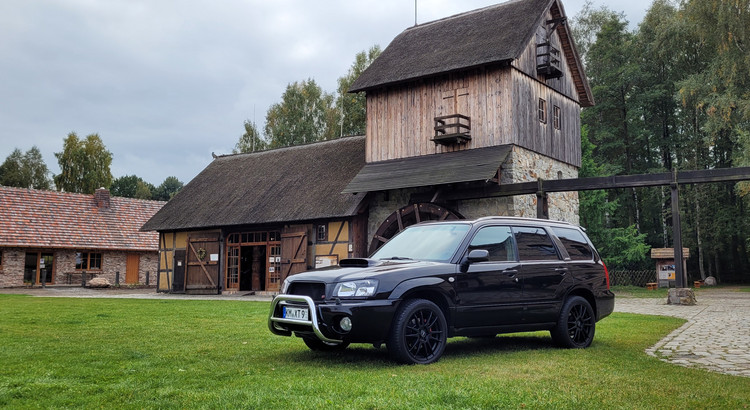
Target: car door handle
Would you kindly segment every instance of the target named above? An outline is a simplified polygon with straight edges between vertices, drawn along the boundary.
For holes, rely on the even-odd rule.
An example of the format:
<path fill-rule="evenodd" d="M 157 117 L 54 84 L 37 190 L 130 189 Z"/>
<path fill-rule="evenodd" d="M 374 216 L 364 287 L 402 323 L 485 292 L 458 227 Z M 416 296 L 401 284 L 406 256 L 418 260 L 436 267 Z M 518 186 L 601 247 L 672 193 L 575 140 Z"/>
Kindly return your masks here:
<path fill-rule="evenodd" d="M 560 268 L 555 268 L 555 272 L 560 274 L 563 275 L 568 272 L 569 269 L 567 267 L 564 267 Z"/>
<path fill-rule="evenodd" d="M 503 270 L 503 273 L 509 276 L 513 276 L 517 274 L 518 272 L 518 270 L 512 269 L 505 269 L 507 270 Z"/>

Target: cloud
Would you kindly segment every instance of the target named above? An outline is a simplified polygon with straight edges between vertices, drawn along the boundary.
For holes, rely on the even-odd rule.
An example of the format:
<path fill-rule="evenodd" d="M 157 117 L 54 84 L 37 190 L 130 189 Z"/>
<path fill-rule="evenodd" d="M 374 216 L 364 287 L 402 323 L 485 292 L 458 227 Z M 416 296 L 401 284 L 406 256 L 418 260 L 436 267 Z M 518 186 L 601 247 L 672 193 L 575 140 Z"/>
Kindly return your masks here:
<path fill-rule="evenodd" d="M 319 1 L 291 0 L 154 1 L 150 0 L 31 0 L 0 2 L 0 150 L 1 161 L 17 146 L 24 151 L 37 144 L 53 173 L 59 170 L 53 153 L 62 149 L 62 139 L 73 130 L 81 136 L 97 132 L 114 156 L 112 170 L 115 177 L 135 174 L 156 185 L 172 174 L 187 183 L 211 161 L 211 152 L 229 153 L 243 131 L 243 121 L 254 119 L 261 130 L 268 107 L 279 100 L 288 83 L 313 77 L 326 91 L 335 92 L 337 78 L 346 73 L 356 53 L 377 44 L 384 48 L 399 32 L 414 24 L 414 2 L 399 0 Z M 419 0 L 418 19 L 419 23 L 490 5 L 494 1 Z M 568 4 L 582 1 L 564 2 L 569 14 L 577 10 Z"/>

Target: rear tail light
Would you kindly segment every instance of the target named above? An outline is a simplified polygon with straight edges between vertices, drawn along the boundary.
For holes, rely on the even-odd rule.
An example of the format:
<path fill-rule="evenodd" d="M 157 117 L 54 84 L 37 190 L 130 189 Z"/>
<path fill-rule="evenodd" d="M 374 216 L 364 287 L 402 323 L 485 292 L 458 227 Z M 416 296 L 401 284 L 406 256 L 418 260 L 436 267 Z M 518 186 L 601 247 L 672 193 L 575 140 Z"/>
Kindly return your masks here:
<path fill-rule="evenodd" d="M 610 288 L 610 278 L 607 267 L 603 260 L 600 260 L 601 263 L 604 268 L 606 281 L 607 290 L 611 289 Z"/>

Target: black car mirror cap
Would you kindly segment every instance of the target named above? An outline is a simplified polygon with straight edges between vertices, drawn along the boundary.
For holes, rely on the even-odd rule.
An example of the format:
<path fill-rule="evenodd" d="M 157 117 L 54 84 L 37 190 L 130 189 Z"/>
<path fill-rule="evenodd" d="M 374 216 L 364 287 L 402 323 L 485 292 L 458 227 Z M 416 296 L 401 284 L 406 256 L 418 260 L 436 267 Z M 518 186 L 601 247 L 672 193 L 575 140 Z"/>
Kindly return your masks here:
<path fill-rule="evenodd" d="M 483 262 L 489 260 L 489 251 L 485 249 L 474 249 L 469 252 L 467 259 L 469 263 Z"/>
<path fill-rule="evenodd" d="M 475 249 L 470 251 L 468 255 L 464 257 L 460 265 L 460 271 L 464 273 L 468 272 L 468 267 L 473 263 L 488 261 L 489 259 L 489 252 L 484 249 Z"/>

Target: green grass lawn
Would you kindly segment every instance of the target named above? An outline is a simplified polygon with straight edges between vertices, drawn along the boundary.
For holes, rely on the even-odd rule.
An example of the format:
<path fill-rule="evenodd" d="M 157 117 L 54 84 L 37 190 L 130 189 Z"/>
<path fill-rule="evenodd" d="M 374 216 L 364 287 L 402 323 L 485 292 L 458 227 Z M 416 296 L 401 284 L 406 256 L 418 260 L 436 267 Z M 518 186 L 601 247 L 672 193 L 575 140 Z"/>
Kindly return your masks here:
<path fill-rule="evenodd" d="M 668 288 L 659 288 L 652 290 L 647 289 L 646 287 L 628 286 L 612 286 L 611 290 L 618 297 L 626 297 L 649 298 L 662 298 L 666 300 L 668 293 Z"/>
<path fill-rule="evenodd" d="M 300 339 L 272 336 L 266 326 L 267 302 L 45 298 L 0 294 L 0 407 L 13 408 L 63 407 L 152 408 L 174 407 L 245 408 L 630 408 L 746 408 L 750 402 L 750 380 L 672 365 L 646 355 L 643 351 L 683 322 L 678 319 L 616 313 L 598 324 L 595 343 L 587 350 L 563 350 L 552 348 L 548 333 L 505 336 L 487 340 L 452 339 L 441 361 L 429 366 L 402 366 L 390 362 L 386 349 L 356 344 L 342 353 L 329 354 L 309 352 Z"/>

